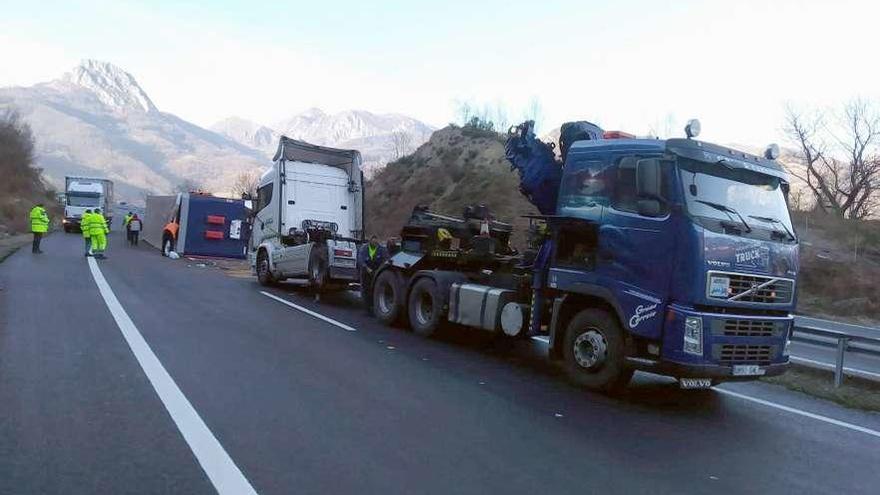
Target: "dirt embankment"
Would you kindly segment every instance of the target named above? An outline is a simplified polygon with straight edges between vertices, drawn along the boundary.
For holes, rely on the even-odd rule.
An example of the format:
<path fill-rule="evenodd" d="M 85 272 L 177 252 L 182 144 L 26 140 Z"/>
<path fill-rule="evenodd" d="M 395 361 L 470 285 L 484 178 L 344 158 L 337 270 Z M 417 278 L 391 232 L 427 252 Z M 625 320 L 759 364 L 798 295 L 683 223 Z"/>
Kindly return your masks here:
<path fill-rule="evenodd" d="M 519 179 L 505 158 L 503 140 L 497 133 L 468 128 L 460 128 L 451 126 L 435 132 L 430 139 L 412 154 L 389 164 L 368 183 L 366 191 L 367 231 L 385 238 L 397 235 L 416 205 L 427 205 L 434 211 L 460 216 L 467 205 L 483 203 L 487 205 L 498 220 L 513 223 L 519 235 L 513 238 L 514 245 L 522 246 L 528 221 L 522 215 L 538 213 L 536 209 L 519 193 Z"/>

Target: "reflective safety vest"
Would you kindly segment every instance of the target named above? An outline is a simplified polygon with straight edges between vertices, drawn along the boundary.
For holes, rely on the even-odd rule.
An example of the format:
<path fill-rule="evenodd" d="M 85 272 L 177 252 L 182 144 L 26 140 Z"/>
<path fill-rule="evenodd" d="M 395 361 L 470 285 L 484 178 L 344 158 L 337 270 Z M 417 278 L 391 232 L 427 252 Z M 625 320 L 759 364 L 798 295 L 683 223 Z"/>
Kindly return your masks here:
<path fill-rule="evenodd" d="M 91 235 L 90 230 L 90 226 L 91 218 L 93 214 L 91 213 L 83 213 L 80 223 L 80 227 L 83 237 L 90 237 Z"/>
<path fill-rule="evenodd" d="M 31 226 L 31 231 L 35 233 L 45 233 L 48 231 L 49 221 L 46 211 L 43 207 L 36 206 L 31 209 L 29 217 Z"/>
<path fill-rule="evenodd" d="M 103 235 L 110 231 L 107 226 L 105 217 L 101 214 L 97 214 L 93 213 L 90 220 L 89 224 L 90 228 L 90 235 L 93 236 Z"/>
<path fill-rule="evenodd" d="M 124 218 L 123 227 L 126 227 L 130 222 L 133 217 L 134 216 L 130 214 L 126 214 Z"/>

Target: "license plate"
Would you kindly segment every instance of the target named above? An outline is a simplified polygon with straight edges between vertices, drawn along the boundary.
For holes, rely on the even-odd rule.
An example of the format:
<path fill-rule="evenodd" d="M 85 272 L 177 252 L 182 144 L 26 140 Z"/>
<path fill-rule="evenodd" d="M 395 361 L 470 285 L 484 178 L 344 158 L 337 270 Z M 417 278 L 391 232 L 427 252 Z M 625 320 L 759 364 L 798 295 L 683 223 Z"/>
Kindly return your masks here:
<path fill-rule="evenodd" d="M 734 365 L 732 370 L 734 376 L 760 376 L 765 374 L 765 370 L 758 365 Z"/>
<path fill-rule="evenodd" d="M 679 378 L 680 387 L 683 389 L 705 389 L 711 387 L 711 379 L 707 378 Z"/>

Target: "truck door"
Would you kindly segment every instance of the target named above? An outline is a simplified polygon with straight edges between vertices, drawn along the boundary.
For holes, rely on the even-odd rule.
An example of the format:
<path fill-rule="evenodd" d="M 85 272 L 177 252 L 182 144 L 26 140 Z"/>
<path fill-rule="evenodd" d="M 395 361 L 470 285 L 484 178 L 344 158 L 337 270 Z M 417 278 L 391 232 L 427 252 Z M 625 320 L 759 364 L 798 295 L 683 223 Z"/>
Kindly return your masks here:
<path fill-rule="evenodd" d="M 600 274 L 617 287 L 615 293 L 624 315 L 624 324 L 632 333 L 653 337 L 660 337 L 662 315 L 670 281 L 675 247 L 670 209 L 672 170 L 668 163 L 661 165 L 661 187 L 663 199 L 659 199 L 660 209 L 645 208 L 636 192 L 636 169 L 638 161 L 648 157 L 632 154 L 612 156 L 610 171 L 614 178 L 608 205 L 604 210 L 598 238 L 599 246 L 599 263 L 597 267 Z"/>

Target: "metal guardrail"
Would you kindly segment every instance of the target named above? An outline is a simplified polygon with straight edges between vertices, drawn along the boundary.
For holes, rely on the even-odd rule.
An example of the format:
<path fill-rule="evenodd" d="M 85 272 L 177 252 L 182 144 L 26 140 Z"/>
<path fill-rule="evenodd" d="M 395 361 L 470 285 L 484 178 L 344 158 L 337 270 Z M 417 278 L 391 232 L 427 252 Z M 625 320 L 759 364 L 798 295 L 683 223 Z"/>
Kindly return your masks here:
<path fill-rule="evenodd" d="M 862 335 L 856 335 L 844 332 L 823 328 L 818 325 L 800 323 L 795 326 L 793 334 L 793 340 L 804 341 L 814 344 L 837 348 L 834 370 L 834 386 L 839 388 L 843 381 L 845 356 L 847 351 L 862 353 L 874 356 L 880 357 L 880 337 L 869 337 Z M 820 339 L 798 338 L 804 335 L 822 338 Z M 877 334 L 880 335 L 880 329 Z"/>

